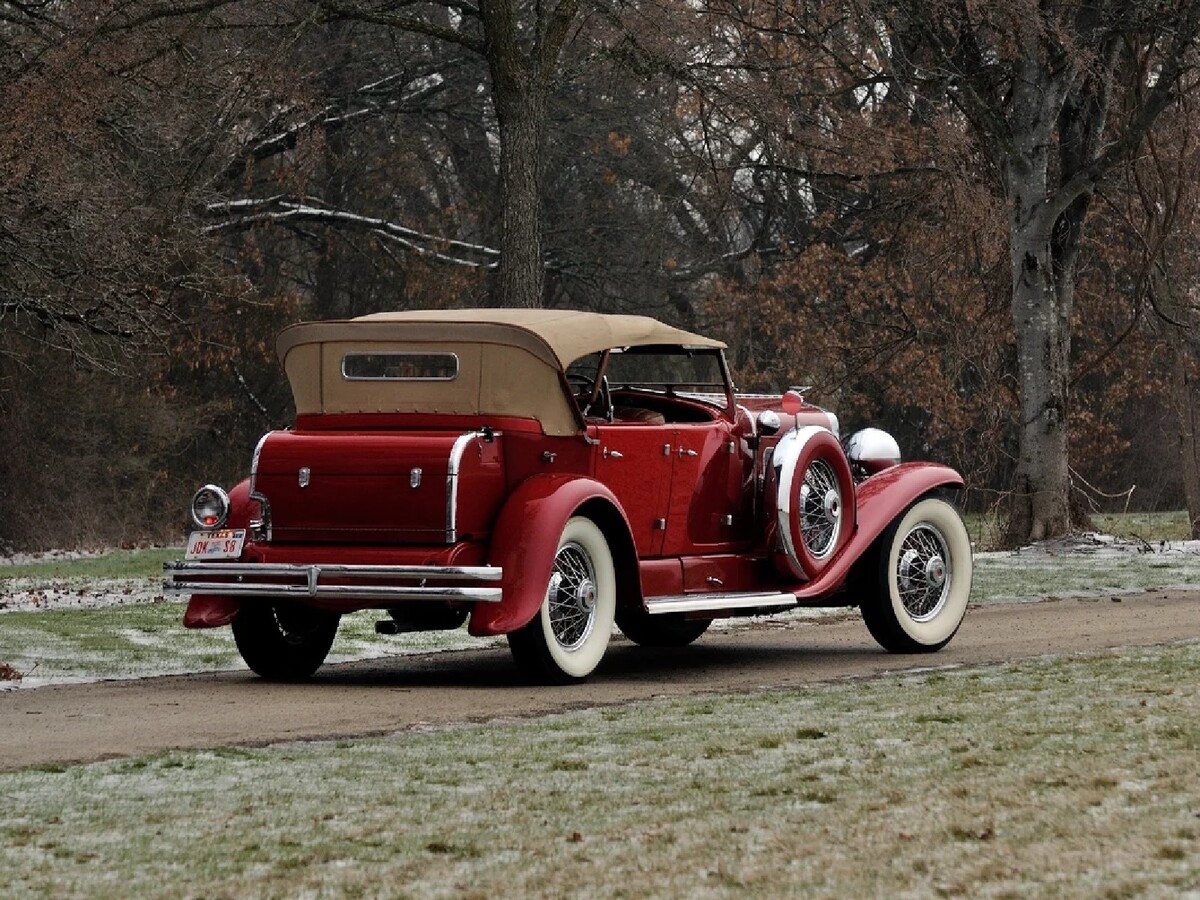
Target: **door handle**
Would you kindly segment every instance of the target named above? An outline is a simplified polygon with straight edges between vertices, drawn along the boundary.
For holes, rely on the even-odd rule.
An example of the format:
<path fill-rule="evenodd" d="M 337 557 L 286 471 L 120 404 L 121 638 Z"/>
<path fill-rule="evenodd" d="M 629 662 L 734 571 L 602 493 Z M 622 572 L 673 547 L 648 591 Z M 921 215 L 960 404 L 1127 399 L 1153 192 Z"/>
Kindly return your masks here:
<path fill-rule="evenodd" d="M 615 450 L 609 450 L 609 448 L 605 447 L 602 453 L 604 458 L 620 459 L 623 458 L 623 454 L 619 451 Z"/>
<path fill-rule="evenodd" d="M 681 447 L 679 447 L 678 454 L 681 458 L 685 456 L 690 457 L 695 457 L 699 455 L 697 450 Z"/>

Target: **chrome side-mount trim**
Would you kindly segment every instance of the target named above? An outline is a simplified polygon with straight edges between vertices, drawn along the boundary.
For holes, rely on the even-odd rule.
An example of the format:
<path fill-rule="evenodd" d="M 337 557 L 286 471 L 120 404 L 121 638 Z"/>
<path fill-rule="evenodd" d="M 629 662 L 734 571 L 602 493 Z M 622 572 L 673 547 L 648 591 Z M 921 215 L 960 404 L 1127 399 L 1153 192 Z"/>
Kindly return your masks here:
<path fill-rule="evenodd" d="M 759 608 L 797 606 L 797 599 L 795 595 L 786 593 L 728 592 L 662 596 L 647 599 L 645 603 L 647 612 L 652 615 L 681 612 L 712 611 L 732 609 Z"/>
<path fill-rule="evenodd" d="M 427 581 L 452 580 L 490 584 L 502 579 L 503 568 L 493 566 L 325 565 L 185 561 L 165 562 L 163 592 L 172 595 L 203 593 L 236 596 L 287 597 L 293 596 L 313 598 L 330 597 L 372 600 L 419 600 L 499 602 L 502 596 L 501 587 L 449 586 L 427 586 Z M 382 579 L 416 582 L 408 585 L 368 583 Z"/>
<path fill-rule="evenodd" d="M 266 432 L 259 440 L 253 453 L 249 481 L 249 499 L 260 504 L 262 511 L 261 520 L 249 522 L 254 540 L 270 542 L 272 538 L 270 503 L 266 496 L 256 492 L 256 480 L 261 453 L 267 440 L 273 432 Z"/>
<path fill-rule="evenodd" d="M 446 526 L 446 543 L 454 543 L 458 540 L 457 519 L 458 477 L 463 456 L 468 446 L 476 439 L 490 440 L 502 436 L 500 431 L 481 430 L 463 433 L 455 441 L 450 452 L 447 471 Z"/>

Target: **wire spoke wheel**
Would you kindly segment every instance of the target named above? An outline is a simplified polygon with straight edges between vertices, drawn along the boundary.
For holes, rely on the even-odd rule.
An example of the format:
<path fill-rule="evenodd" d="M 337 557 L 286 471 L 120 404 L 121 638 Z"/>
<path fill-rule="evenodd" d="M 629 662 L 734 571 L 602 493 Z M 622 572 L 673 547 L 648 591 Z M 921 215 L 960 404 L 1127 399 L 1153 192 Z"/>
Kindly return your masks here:
<path fill-rule="evenodd" d="M 915 622 L 927 622 L 937 616 L 950 593 L 953 577 L 951 558 L 946 539 L 938 529 L 929 523 L 921 523 L 906 534 L 902 541 L 898 560 L 897 583 L 900 602 Z"/>
<path fill-rule="evenodd" d="M 826 459 L 817 458 L 807 467 L 800 491 L 800 529 L 805 545 L 814 558 L 819 560 L 827 557 L 836 545 L 840 530 L 842 501 L 838 478 L 832 466 Z"/>
<path fill-rule="evenodd" d="M 972 577 L 972 554 L 969 536 L 958 512 L 951 504 L 933 495 L 917 501 L 888 526 L 856 566 L 849 581 L 871 634 L 887 651 L 899 653 L 920 653 L 936 651 L 949 642 L 960 626 L 967 609 Z"/>
<path fill-rule="evenodd" d="M 595 572 L 590 558 L 581 546 L 573 541 L 560 546 L 556 556 L 547 598 L 549 619 L 553 636 L 565 650 L 575 650 L 585 642 L 594 625 L 597 593 Z"/>
<path fill-rule="evenodd" d="M 616 607 L 616 578 L 614 560 L 603 531 L 589 518 L 577 516 L 568 520 L 560 537 L 550 571 L 545 595 L 538 613 L 523 627 L 507 635 L 514 661 L 525 674 L 534 680 L 550 683 L 567 683 L 581 681 L 594 670 L 605 653 L 613 629 Z"/>

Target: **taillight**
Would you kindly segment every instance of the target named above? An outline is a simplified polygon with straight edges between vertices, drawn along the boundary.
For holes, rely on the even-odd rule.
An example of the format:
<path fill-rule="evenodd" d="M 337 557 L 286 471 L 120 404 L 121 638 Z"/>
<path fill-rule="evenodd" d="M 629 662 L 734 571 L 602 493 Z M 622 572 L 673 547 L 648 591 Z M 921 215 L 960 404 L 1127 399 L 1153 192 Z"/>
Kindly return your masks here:
<path fill-rule="evenodd" d="M 217 529 L 224 525 L 229 515 L 230 503 L 228 495 L 223 489 L 215 485 L 209 484 L 199 489 L 193 497 L 191 507 L 191 516 L 194 523 L 201 529 Z"/>

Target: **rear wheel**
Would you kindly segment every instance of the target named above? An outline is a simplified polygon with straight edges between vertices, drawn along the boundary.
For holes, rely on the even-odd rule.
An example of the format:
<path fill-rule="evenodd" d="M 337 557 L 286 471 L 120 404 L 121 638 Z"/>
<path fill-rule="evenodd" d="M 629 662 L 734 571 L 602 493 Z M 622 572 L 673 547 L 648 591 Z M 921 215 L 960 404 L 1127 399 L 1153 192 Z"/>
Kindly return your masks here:
<path fill-rule="evenodd" d="M 293 604 L 244 603 L 231 625 L 237 647 L 243 659 L 252 671 L 265 679 L 283 681 L 304 679 L 311 675 L 321 666 L 328 654 L 337 631 L 340 619 L 338 614 Z"/>
<path fill-rule="evenodd" d="M 651 615 L 641 609 L 623 608 L 617 611 L 616 624 L 623 634 L 636 644 L 648 647 L 679 647 L 688 645 L 704 634 L 713 621 L 709 618 L 686 618 L 680 613 Z"/>
<path fill-rule="evenodd" d="M 532 679 L 547 683 L 568 683 L 581 681 L 596 668 L 604 654 L 611 635 L 616 608 L 615 569 L 611 552 L 601 529 L 587 517 L 574 517 L 567 522 L 559 541 L 545 598 L 537 615 L 525 627 L 507 635 L 511 651 L 519 668 Z"/>
<path fill-rule="evenodd" d="M 888 651 L 899 653 L 933 652 L 945 646 L 959 629 L 967 608 L 972 576 L 972 557 L 969 536 L 959 513 L 951 504 L 937 497 L 919 500 L 887 528 L 861 562 L 851 589 L 858 592 L 864 621 L 873 637 Z"/>

